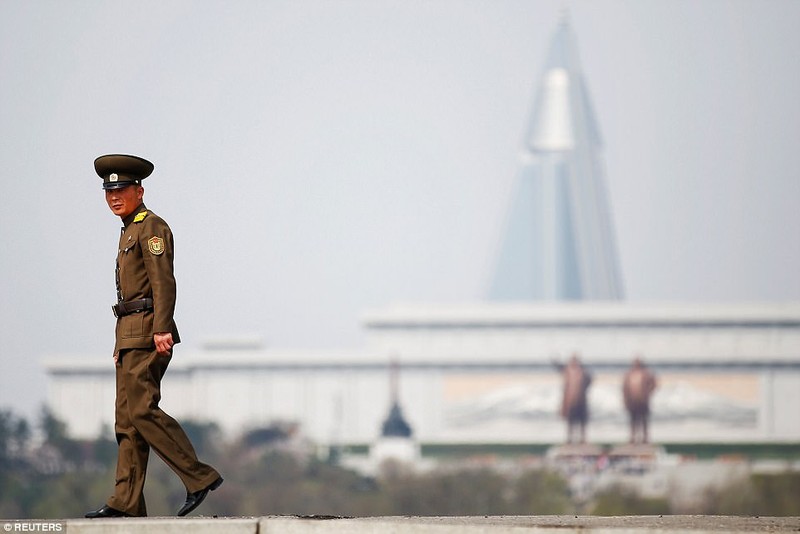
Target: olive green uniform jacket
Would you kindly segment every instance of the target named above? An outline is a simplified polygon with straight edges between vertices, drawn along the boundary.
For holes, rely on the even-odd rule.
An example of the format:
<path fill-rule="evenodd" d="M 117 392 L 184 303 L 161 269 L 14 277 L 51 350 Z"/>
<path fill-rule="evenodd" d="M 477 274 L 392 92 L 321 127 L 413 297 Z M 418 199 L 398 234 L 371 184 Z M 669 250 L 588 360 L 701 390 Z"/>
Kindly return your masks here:
<path fill-rule="evenodd" d="M 131 314 L 117 319 L 116 332 L 115 354 L 124 349 L 154 347 L 153 333 L 172 333 L 174 343 L 180 343 L 178 331 L 173 317 L 176 299 L 176 283 L 173 270 L 174 250 L 173 235 L 166 222 L 141 204 L 136 210 L 123 220 L 124 227 L 119 243 L 117 277 L 118 291 L 125 302 L 145 298 L 153 298 L 153 309 Z"/>

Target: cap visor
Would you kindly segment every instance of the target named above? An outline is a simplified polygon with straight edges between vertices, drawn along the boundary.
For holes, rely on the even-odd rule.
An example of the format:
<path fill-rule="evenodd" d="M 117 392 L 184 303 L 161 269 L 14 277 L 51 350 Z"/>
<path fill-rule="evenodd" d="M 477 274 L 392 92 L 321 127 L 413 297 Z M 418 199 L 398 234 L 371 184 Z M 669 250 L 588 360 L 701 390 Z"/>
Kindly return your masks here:
<path fill-rule="evenodd" d="M 134 182 L 110 182 L 108 183 L 104 183 L 102 187 L 105 190 L 113 190 L 120 189 L 134 185 L 138 185 Z"/>

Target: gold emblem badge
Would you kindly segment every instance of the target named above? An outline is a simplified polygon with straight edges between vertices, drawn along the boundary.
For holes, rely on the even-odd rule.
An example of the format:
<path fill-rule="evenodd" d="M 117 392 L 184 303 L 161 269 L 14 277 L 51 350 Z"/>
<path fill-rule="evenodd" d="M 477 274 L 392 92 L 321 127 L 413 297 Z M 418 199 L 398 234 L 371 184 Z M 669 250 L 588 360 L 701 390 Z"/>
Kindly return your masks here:
<path fill-rule="evenodd" d="M 148 240 L 148 247 L 150 252 L 154 255 L 159 255 L 163 253 L 165 248 L 164 240 L 162 238 L 154 236 Z"/>

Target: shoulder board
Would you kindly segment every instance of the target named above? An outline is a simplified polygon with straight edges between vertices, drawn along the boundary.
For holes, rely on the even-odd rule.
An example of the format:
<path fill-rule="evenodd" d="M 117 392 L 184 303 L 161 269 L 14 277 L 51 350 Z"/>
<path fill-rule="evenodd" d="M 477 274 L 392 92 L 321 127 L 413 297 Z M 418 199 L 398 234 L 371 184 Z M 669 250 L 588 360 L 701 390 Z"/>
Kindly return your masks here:
<path fill-rule="evenodd" d="M 138 223 L 144 220 L 147 216 L 148 215 L 148 211 L 143 211 L 135 216 L 133 223 Z"/>

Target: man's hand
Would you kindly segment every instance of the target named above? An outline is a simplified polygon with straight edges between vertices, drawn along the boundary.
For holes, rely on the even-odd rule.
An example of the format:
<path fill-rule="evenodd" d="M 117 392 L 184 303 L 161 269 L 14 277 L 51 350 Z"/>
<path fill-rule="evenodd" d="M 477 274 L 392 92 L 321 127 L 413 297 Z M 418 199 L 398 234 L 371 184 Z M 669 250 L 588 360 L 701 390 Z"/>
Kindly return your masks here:
<path fill-rule="evenodd" d="M 172 334 L 168 332 L 164 332 L 160 333 L 154 333 L 154 341 L 156 348 L 157 353 L 162 356 L 166 356 L 170 355 L 170 351 L 174 344 Z"/>

